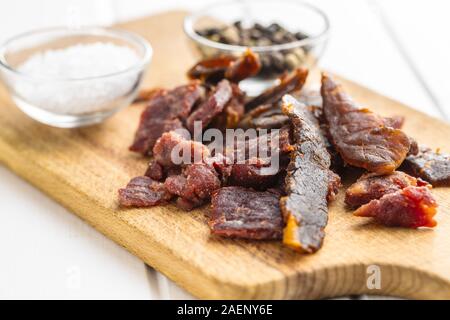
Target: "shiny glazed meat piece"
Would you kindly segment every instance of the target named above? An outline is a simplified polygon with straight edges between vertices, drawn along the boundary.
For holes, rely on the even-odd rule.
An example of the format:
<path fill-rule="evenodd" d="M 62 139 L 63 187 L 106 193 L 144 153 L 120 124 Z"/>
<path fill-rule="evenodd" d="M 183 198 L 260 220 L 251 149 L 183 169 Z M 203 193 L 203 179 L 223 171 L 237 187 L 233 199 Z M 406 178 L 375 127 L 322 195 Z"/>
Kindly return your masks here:
<path fill-rule="evenodd" d="M 389 173 L 394 171 L 403 161 L 410 150 L 411 142 L 407 135 L 400 130 L 385 126 L 385 119 L 375 114 L 367 109 L 359 109 L 349 95 L 344 92 L 341 86 L 337 84 L 327 75 L 323 73 L 321 93 L 323 100 L 323 111 L 328 127 L 330 139 L 336 149 L 342 157 L 345 162 L 353 166 L 360 167 L 372 172 L 379 173 Z"/>
<path fill-rule="evenodd" d="M 231 63 L 225 72 L 225 78 L 235 83 L 240 82 L 240 81 L 255 75 L 260 71 L 261 67 L 261 63 L 258 56 L 250 50 L 248 48 L 247 51 L 239 58 Z"/>
<path fill-rule="evenodd" d="M 204 92 L 203 88 L 197 82 L 187 85 L 181 86 L 169 91 L 162 91 L 154 96 L 149 100 L 148 105 L 141 115 L 139 126 L 136 132 L 133 144 L 130 146 L 130 150 L 144 154 L 151 153 L 153 146 L 158 138 L 165 132 L 184 127 L 180 119 L 185 119 L 189 114 L 193 106 L 202 96 Z"/>
<path fill-rule="evenodd" d="M 213 192 L 209 223 L 212 233 L 221 236 L 261 240 L 268 239 L 280 239 L 282 235 L 283 222 L 279 206 L 279 194 L 270 192 L 261 192 L 250 189 L 239 187 L 224 187 Z"/>
<path fill-rule="evenodd" d="M 155 181 L 150 178 L 146 176 L 141 176 L 132 179 L 125 188 L 119 189 L 119 202 L 121 206 L 128 207 L 148 207 L 166 203 L 172 198 L 172 195 L 167 191 L 162 183 Z"/>
<path fill-rule="evenodd" d="M 366 217 L 373 217 L 377 223 L 387 226 L 392 227 L 419 228 L 417 227 L 434 227 L 437 223 L 433 218 L 437 211 L 437 204 L 428 187 L 420 187 L 410 186 L 401 190 L 385 195 L 378 200 L 373 200 L 357 209 L 354 213 L 355 216 Z"/>
<path fill-rule="evenodd" d="M 205 83 L 214 84 L 225 78 L 234 83 L 237 83 L 245 79 L 255 75 L 261 70 L 261 63 L 257 54 L 255 54 L 249 49 L 238 58 L 234 56 L 221 56 L 203 60 L 199 62 L 190 69 L 187 74 L 189 79 L 198 79 Z"/>
<path fill-rule="evenodd" d="M 403 168 L 412 175 L 423 179 L 435 186 L 450 186 L 450 154 L 447 154 L 439 152 L 434 152 L 428 148 L 421 148 L 420 152 L 416 155 L 411 155 L 407 157 L 403 164 Z"/>
<path fill-rule="evenodd" d="M 233 56 L 220 56 L 209 59 L 203 60 L 194 65 L 188 72 L 187 75 L 189 79 L 196 79 L 200 80 L 205 83 L 216 83 L 223 79 L 224 79 L 226 71 L 231 64 L 233 62 L 237 60 L 237 58 Z"/>
<path fill-rule="evenodd" d="M 330 169 L 331 160 L 317 121 L 307 107 L 289 96 L 285 96 L 283 100 L 283 112 L 291 118 L 293 129 L 293 136 L 295 144 L 295 148 L 291 155 L 291 161 L 287 169 L 287 175 L 285 181 L 287 196 L 281 198 L 280 205 L 286 226 L 283 232 L 283 243 L 287 246 L 301 252 L 311 253 L 320 249 L 325 235 L 324 230 L 328 220 L 328 199 L 334 197 L 328 194 L 335 190 L 337 176 L 332 173 Z"/>
<path fill-rule="evenodd" d="M 351 207 L 358 207 L 367 203 L 374 199 L 378 199 L 387 194 L 392 193 L 410 186 L 427 186 L 427 183 L 419 179 L 419 180 L 405 173 L 398 171 L 392 173 L 387 175 L 380 175 L 371 173 L 365 174 L 358 179 L 358 181 L 351 185 L 346 192 L 345 203 Z"/>
<path fill-rule="evenodd" d="M 283 78 L 280 84 L 270 88 L 265 91 L 259 95 L 247 102 L 245 106 L 246 110 L 250 110 L 259 106 L 267 104 L 272 104 L 277 102 L 286 94 L 298 91 L 302 88 L 306 80 L 308 73 L 308 69 L 300 68 L 295 70 L 291 76 Z"/>

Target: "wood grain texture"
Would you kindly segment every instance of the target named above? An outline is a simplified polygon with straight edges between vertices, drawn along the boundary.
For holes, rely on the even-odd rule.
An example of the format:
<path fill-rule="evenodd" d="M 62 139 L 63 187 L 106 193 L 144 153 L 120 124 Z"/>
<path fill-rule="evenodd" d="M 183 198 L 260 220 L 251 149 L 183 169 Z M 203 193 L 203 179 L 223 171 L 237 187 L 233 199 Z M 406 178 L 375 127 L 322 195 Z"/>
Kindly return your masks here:
<path fill-rule="evenodd" d="M 135 105 L 124 110 L 101 125 L 79 129 L 58 129 L 39 124 L 23 115 L 13 104 L 4 88 L 0 87 L 0 161 L 115 241 L 198 297 L 203 298 L 320 298 L 364 293 L 399 296 L 409 298 L 450 298 L 450 188 L 439 188 L 432 190 L 440 205 L 437 218 L 439 225 L 433 230 L 412 230 L 383 228 L 361 218 L 355 218 L 343 207 L 343 191 L 331 206 L 329 224 L 326 229 L 327 236 L 322 250 L 313 255 L 300 255 L 276 243 L 223 239 L 211 237 L 205 221 L 205 210 L 200 209 L 190 213 L 183 212 L 172 206 L 123 210 L 118 208 L 117 189 L 125 185 L 131 177 L 142 174 L 148 161 L 128 151 L 143 106 Z M 122 27 L 145 36 L 153 45 L 155 54 L 145 86 L 172 86 L 185 82 L 184 72 L 195 59 L 181 30 L 182 12 L 172 12 L 127 23 Z M 341 79 L 347 89 L 357 100 L 384 115 L 403 115 L 407 118 L 405 131 L 431 147 L 440 147 L 447 151 L 450 126 L 348 81 Z M 381 289 L 370 290 L 367 286 L 367 267 L 374 264 L 381 268 Z"/>

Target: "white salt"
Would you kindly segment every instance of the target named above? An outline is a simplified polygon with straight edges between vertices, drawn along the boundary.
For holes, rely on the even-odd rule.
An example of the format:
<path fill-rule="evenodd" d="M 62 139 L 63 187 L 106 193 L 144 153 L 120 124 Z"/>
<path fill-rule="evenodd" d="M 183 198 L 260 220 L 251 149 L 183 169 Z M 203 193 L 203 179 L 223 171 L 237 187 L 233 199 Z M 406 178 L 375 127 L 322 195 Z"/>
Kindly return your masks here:
<path fill-rule="evenodd" d="M 39 52 L 31 57 L 18 67 L 18 71 L 28 75 L 41 77 L 40 79 L 17 83 L 16 90 L 19 95 L 29 103 L 54 113 L 73 115 L 85 114 L 109 109 L 115 100 L 122 97 L 131 91 L 136 84 L 139 70 L 131 73 L 126 73 L 115 76 L 89 80 L 64 81 L 60 79 L 80 79 L 105 76 L 127 70 L 137 64 L 139 60 L 138 55 L 130 48 L 109 43 L 97 43 L 76 45 L 62 49 Z"/>

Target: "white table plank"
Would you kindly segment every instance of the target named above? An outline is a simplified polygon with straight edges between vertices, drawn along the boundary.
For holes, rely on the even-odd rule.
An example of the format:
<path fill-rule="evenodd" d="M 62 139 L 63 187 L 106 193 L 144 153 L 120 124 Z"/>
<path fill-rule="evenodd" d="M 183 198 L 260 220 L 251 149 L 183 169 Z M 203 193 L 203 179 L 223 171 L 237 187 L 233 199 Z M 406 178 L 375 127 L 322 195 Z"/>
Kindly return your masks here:
<path fill-rule="evenodd" d="M 326 68 L 369 87 L 374 90 L 435 116 L 440 116 L 438 111 L 415 78 L 413 73 L 390 38 L 379 18 L 366 1 L 356 0 L 333 1 L 327 0 L 319 0 L 314 3 L 319 4 L 329 14 L 332 25 L 332 35 L 329 45 L 321 63 Z"/>
<path fill-rule="evenodd" d="M 450 73 L 450 38 L 447 33 L 450 29 L 450 21 L 449 17 L 450 9 L 450 2 L 439 0 L 412 0 L 405 3 L 404 1 L 380 0 L 378 2 L 381 12 L 393 30 L 395 36 L 404 48 L 416 71 L 416 77 L 420 77 L 428 88 L 429 94 L 434 98 L 435 102 L 445 115 L 448 120 L 450 120 L 450 86 L 448 76 Z"/>
<path fill-rule="evenodd" d="M 157 297 L 156 292 L 150 291 L 147 281 L 145 266 L 140 260 L 102 235 L 76 216 L 60 206 L 35 188 L 15 176 L 5 168 L 0 165 L 0 214 L 2 223 L 0 225 L 0 251 L 2 255 L 0 267 L 0 299 L 20 298 L 61 299 L 149 299 Z"/>

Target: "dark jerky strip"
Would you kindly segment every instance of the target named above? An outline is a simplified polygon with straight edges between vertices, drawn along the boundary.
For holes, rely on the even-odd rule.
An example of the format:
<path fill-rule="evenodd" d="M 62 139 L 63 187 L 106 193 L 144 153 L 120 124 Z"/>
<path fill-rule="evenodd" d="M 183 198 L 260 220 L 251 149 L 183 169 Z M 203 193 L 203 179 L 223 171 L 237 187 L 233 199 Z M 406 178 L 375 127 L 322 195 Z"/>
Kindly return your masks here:
<path fill-rule="evenodd" d="M 327 75 L 323 73 L 321 90 L 323 101 L 323 112 L 328 125 L 329 135 L 332 143 L 345 162 L 353 166 L 360 167 L 372 172 L 379 173 L 389 173 L 394 171 L 403 162 L 411 148 L 412 143 L 408 136 L 400 130 L 385 126 L 385 119 L 375 114 L 367 109 L 360 109 L 346 92 Z"/>
<path fill-rule="evenodd" d="M 256 97 L 247 102 L 245 106 L 246 110 L 250 110 L 261 105 L 268 104 L 272 104 L 278 101 L 286 94 L 294 92 L 300 90 L 303 86 L 306 80 L 308 74 L 308 70 L 303 68 L 299 68 L 290 76 L 282 79 L 280 84 L 268 89 Z"/>
<path fill-rule="evenodd" d="M 187 117 L 195 103 L 200 99 L 203 93 L 203 88 L 196 82 L 187 85 L 181 86 L 169 91 L 162 90 L 152 96 L 146 108 L 141 114 L 139 126 L 136 132 L 133 144 L 130 146 L 130 150 L 144 154 L 151 153 L 153 146 L 158 138 L 165 132 L 184 127 L 181 120 Z"/>
<path fill-rule="evenodd" d="M 420 187 L 410 186 L 395 192 L 385 195 L 378 200 L 373 200 L 357 209 L 354 213 L 355 216 L 366 217 L 373 217 L 377 223 L 392 227 L 416 228 L 421 227 L 434 227 L 437 223 L 433 218 L 437 211 L 437 204 L 428 187 Z"/>
<path fill-rule="evenodd" d="M 280 205 L 286 225 L 283 234 L 283 243 L 288 246 L 298 251 L 310 253 L 317 251 L 321 246 L 325 235 L 324 230 L 328 220 L 328 211 L 327 202 L 330 190 L 334 190 L 335 180 L 335 176 L 329 169 L 331 163 L 330 156 L 326 148 L 325 142 L 316 120 L 306 107 L 290 96 L 284 96 L 283 112 L 291 118 L 293 129 L 293 135 L 295 143 L 295 149 L 291 154 L 291 161 L 287 169 L 286 186 L 287 196 L 281 198 Z"/>
<path fill-rule="evenodd" d="M 412 175 L 423 179 L 435 186 L 450 186 L 450 154 L 447 154 L 439 152 L 434 152 L 428 148 L 421 148 L 419 153 L 416 155 L 411 155 L 406 158 L 402 166 L 402 168 Z"/>
<path fill-rule="evenodd" d="M 396 171 L 387 175 L 379 175 L 371 173 L 362 175 L 357 181 L 348 188 L 346 192 L 345 203 L 351 207 L 358 207 L 367 203 L 373 200 L 378 199 L 387 194 L 392 193 L 410 186 L 425 186 L 428 184 L 420 179 L 417 179 L 407 174 L 400 171 Z"/>
<path fill-rule="evenodd" d="M 194 125 L 196 121 L 201 121 L 202 129 L 207 127 L 210 122 L 212 121 L 215 116 L 222 112 L 222 111 L 232 97 L 232 88 L 228 80 L 222 80 L 213 91 L 209 95 L 205 101 L 194 111 L 191 114 L 186 121 L 186 125 L 189 131 L 192 133 L 194 132 Z"/>
<path fill-rule="evenodd" d="M 245 188 L 239 187 L 225 187 L 215 191 L 212 196 L 212 200 L 209 223 L 212 233 L 221 236 L 261 240 L 266 239 L 280 239 L 282 234 L 283 222 L 279 207 L 279 194 L 271 192 L 260 192 Z"/>

